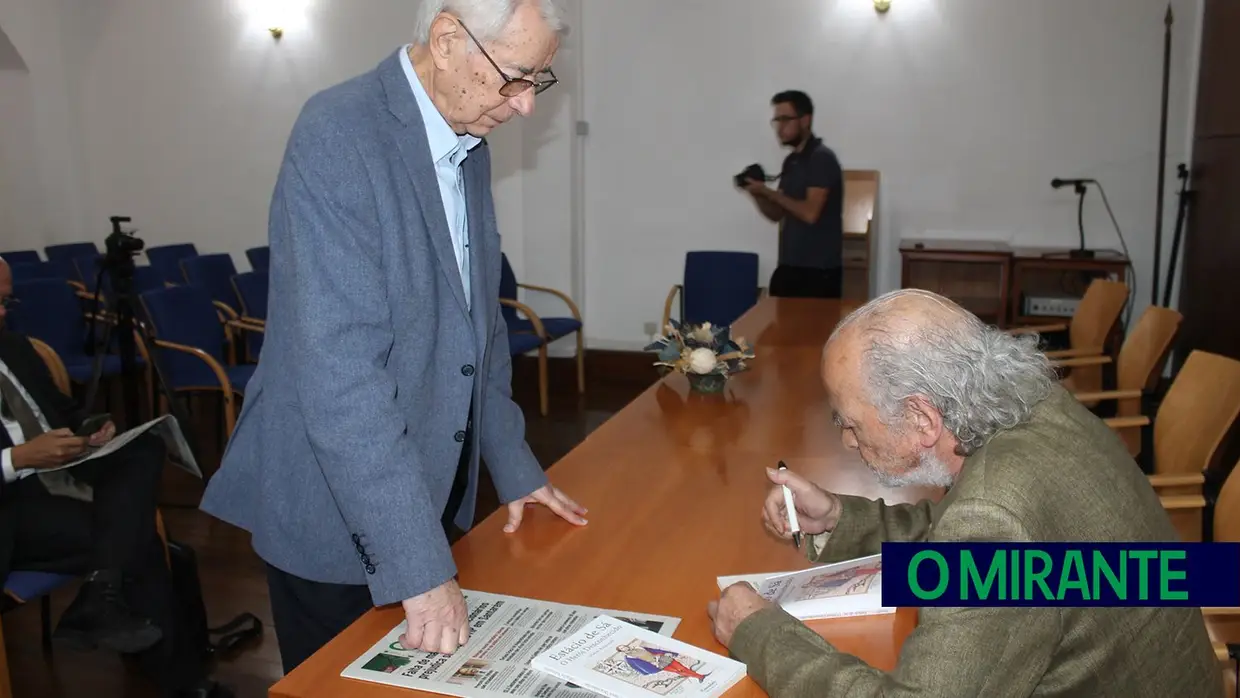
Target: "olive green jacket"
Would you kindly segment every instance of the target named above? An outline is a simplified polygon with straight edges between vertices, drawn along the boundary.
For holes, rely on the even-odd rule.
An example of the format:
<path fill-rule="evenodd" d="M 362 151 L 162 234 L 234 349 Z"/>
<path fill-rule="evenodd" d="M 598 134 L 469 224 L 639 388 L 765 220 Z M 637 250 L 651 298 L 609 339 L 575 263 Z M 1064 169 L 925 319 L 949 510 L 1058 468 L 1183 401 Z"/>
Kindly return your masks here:
<path fill-rule="evenodd" d="M 767 608 L 741 622 L 729 644 L 733 656 L 747 665 L 750 676 L 774 698 L 971 697 L 999 698 L 1021 696 L 1148 698 L 1216 698 L 1222 694 L 1222 669 L 1213 652 L 1199 608 L 946 608 L 926 607 L 919 611 L 918 625 L 903 645 L 896 670 L 886 673 L 838 650 L 781 608 Z M 967 459 L 958 480 L 941 502 L 893 505 L 856 497 L 841 497 L 843 513 L 835 529 L 809 547 L 811 560 L 826 563 L 877 553 L 883 541 L 1097 541 L 1134 542 L 1179 540 L 1148 480 L 1110 429 L 1062 389 L 1056 388 L 1025 424 L 999 434 Z"/>

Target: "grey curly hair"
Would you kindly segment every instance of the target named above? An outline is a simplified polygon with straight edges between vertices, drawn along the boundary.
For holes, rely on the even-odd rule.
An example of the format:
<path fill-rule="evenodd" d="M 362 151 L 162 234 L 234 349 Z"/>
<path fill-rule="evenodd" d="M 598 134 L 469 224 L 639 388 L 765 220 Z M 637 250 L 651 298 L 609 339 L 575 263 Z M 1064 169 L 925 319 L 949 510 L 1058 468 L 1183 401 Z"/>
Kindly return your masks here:
<path fill-rule="evenodd" d="M 526 3 L 535 3 L 553 31 L 564 32 L 560 9 L 554 0 L 423 0 L 417 11 L 414 29 L 414 36 L 417 43 L 426 44 L 430 38 L 431 27 L 436 17 L 442 12 L 449 12 L 459 16 L 479 42 L 485 42 L 497 38 L 508 24 L 518 7 Z"/>
<path fill-rule="evenodd" d="M 1037 335 L 1013 335 L 981 322 L 976 316 L 941 296 L 923 290 L 903 289 L 876 298 L 847 316 L 832 333 L 832 340 L 845 328 L 856 325 L 866 343 L 862 369 L 882 421 L 893 425 L 904 413 L 904 400 L 915 395 L 923 396 L 941 413 L 944 425 L 958 440 L 957 455 L 968 456 L 984 445 L 997 433 L 1027 422 L 1035 405 L 1050 394 L 1056 377 L 1048 359 L 1038 346 Z M 921 317 L 914 313 L 892 314 L 891 307 L 903 301 L 911 301 L 926 311 Z"/>

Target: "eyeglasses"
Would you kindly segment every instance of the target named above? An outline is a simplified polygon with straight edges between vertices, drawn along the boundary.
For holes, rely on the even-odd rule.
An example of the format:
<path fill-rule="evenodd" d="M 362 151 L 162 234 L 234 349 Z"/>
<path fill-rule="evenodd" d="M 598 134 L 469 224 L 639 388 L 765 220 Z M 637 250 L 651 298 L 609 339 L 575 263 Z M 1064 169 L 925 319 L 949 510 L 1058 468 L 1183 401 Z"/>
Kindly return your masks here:
<path fill-rule="evenodd" d="M 502 96 L 509 97 L 516 96 L 531 88 L 535 88 L 535 95 L 539 94 L 559 81 L 550 69 L 543 71 L 551 77 L 545 80 L 533 80 L 525 78 L 515 78 L 508 75 L 502 70 L 463 22 L 458 20 L 462 27 L 478 47 L 484 56 L 492 65 L 504 81 L 499 91 Z"/>
<path fill-rule="evenodd" d="M 11 296 L 0 299 L 0 306 L 7 310 L 20 303 L 20 299 Z"/>

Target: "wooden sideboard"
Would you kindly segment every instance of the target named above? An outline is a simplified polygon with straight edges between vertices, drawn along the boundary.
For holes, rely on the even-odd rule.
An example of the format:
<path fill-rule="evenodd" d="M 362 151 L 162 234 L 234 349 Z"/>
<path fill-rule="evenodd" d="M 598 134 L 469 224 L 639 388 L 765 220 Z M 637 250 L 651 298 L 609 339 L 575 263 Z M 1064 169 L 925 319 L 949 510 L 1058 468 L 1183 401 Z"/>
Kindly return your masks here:
<path fill-rule="evenodd" d="M 949 240 L 911 239 L 902 241 L 900 248 L 902 261 L 901 288 L 924 288 L 950 298 L 975 314 L 984 321 L 1003 327 L 1030 325 L 1065 320 L 1065 316 L 1025 313 L 1025 299 L 1031 296 L 1080 298 L 1093 278 L 1105 277 L 1131 284 L 1130 263 L 1125 256 L 1113 250 L 1099 250 L 1094 258 L 1070 258 L 1068 248 L 1013 246 L 1002 242 Z"/>

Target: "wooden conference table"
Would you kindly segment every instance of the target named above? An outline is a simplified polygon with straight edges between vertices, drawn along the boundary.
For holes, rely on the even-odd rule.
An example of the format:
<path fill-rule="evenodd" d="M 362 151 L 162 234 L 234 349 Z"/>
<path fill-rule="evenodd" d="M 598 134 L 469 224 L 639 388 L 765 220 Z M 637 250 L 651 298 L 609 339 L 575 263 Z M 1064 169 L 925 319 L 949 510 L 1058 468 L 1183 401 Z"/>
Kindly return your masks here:
<path fill-rule="evenodd" d="M 811 564 L 790 544 L 766 535 L 761 523 L 761 505 L 770 485 L 763 470 L 781 460 L 832 491 L 911 502 L 938 493 L 919 489 L 890 490 L 879 486 L 855 454 L 844 450 L 827 408 L 819 372 L 820 349 L 840 317 L 853 307 L 839 301 L 765 298 L 734 325 L 734 332 L 755 346 L 756 360 L 719 395 L 692 395 L 683 376 L 672 374 L 659 381 L 595 431 L 548 471 L 552 482 L 589 509 L 587 527 L 575 528 L 542 507 L 530 508 L 518 533 L 504 534 L 505 512 L 501 509 L 474 527 L 453 549 L 462 588 L 576 604 L 681 617 L 675 637 L 724 655 L 727 650 L 714 639 L 705 606 L 718 597 L 717 576 L 799 569 Z M 333 698 L 344 695 L 380 698 L 410 698 L 414 691 L 341 678 L 339 672 L 404 619 L 399 606 L 370 611 L 270 690 L 271 698 Z M 915 610 L 903 608 L 895 615 L 815 621 L 809 625 L 839 648 L 883 669 L 894 668 L 903 640 L 915 624 Z M 728 692 L 729 698 L 764 694 L 748 677 Z"/>

